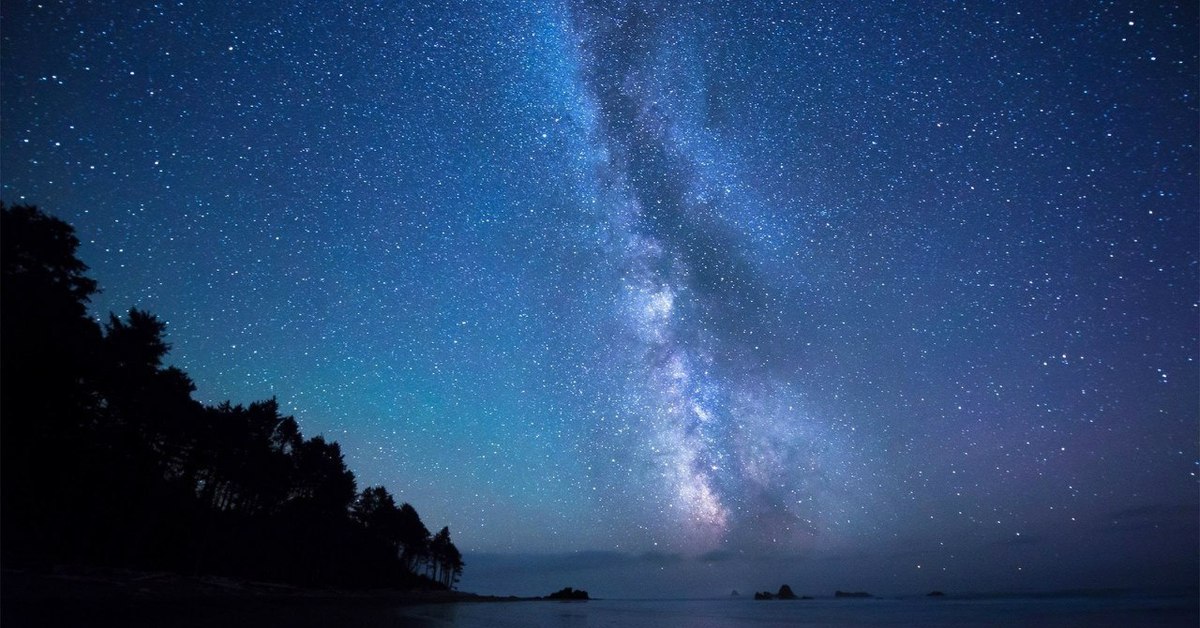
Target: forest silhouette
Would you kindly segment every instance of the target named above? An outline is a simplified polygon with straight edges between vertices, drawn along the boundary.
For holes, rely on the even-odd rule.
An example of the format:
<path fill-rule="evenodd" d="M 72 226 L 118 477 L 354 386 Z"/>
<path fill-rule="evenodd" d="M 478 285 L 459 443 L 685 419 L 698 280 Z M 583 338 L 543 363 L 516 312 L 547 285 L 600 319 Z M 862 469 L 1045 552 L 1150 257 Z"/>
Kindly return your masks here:
<path fill-rule="evenodd" d="M 7 567 L 39 568 L 62 564 L 84 564 L 263 579 L 307 586 L 429 588 L 453 588 L 465 564 L 446 527 L 432 536 L 411 504 L 399 504 L 382 485 L 359 491 L 338 444 L 319 436 L 305 439 L 293 417 L 282 415 L 275 399 L 240 405 L 205 406 L 191 398 L 196 386 L 182 370 L 162 363 L 171 346 L 164 339 L 165 324 L 151 313 L 132 308 L 124 319 L 111 315 L 103 327 L 89 316 L 88 304 L 99 288 L 76 255 L 79 243 L 72 226 L 31 206 L 0 206 L 0 518 L 0 558 Z"/>

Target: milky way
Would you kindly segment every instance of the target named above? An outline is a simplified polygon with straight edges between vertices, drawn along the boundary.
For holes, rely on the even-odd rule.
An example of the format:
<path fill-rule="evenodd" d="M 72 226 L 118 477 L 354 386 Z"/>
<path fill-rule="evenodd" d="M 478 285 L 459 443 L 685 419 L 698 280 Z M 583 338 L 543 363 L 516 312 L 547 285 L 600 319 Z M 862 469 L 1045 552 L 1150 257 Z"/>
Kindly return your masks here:
<path fill-rule="evenodd" d="M 745 186 L 706 153 L 728 154 L 703 130 L 703 70 L 696 61 L 701 37 L 686 25 L 689 16 L 630 8 L 609 10 L 575 6 L 568 35 L 573 45 L 575 72 L 593 158 L 585 175 L 595 178 L 596 199 L 610 224 L 611 252 L 619 260 L 621 288 L 619 306 L 628 326 L 627 336 L 618 339 L 614 350 L 634 352 L 635 379 L 626 409 L 630 415 L 645 417 L 639 444 L 653 471 L 646 480 L 666 485 L 661 511 L 683 535 L 683 547 L 710 549 L 737 538 L 783 542 L 814 533 L 812 479 L 822 468 L 815 444 L 829 445 L 830 437 L 797 407 L 794 385 L 774 379 L 763 363 L 764 352 L 753 337 L 737 338 L 737 333 L 762 335 L 758 343 L 785 343 L 790 339 L 780 333 L 786 304 L 772 300 L 756 270 L 740 251 L 755 245 L 744 225 L 756 209 L 744 195 L 732 192 Z"/>
<path fill-rule="evenodd" d="M 277 398 L 305 432 L 338 440 L 361 485 L 384 484 L 433 522 L 447 522 L 467 559 L 465 587 L 505 593 L 540 593 L 564 586 L 625 586 L 610 594 L 727 594 L 729 588 L 777 587 L 776 572 L 792 583 L 905 591 L 960 585 L 978 590 L 1196 581 L 1197 527 L 1197 284 L 1197 14 L 1194 2 L 988 3 L 543 2 L 5 3 L 0 58 L 0 189 L 4 202 L 31 202 L 77 226 L 83 258 L 104 290 L 93 302 L 95 315 L 145 307 L 169 322 L 170 362 L 189 372 L 204 403 Z"/>

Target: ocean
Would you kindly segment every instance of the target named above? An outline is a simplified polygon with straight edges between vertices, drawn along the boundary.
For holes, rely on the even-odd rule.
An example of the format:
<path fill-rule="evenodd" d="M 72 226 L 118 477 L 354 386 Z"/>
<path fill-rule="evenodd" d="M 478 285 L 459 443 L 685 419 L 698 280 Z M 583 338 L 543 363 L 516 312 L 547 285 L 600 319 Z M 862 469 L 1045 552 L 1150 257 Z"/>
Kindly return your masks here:
<path fill-rule="evenodd" d="M 509 602 L 426 605 L 397 608 L 397 625 L 424 628 L 596 628 L 600 627 L 707 628 L 818 626 L 955 626 L 1122 627 L 1184 626 L 1194 628 L 1200 624 L 1200 601 L 1195 597 L 1140 597 L 983 598 L 979 599 L 828 599 L 785 601 L 756 601 L 744 599 L 655 601 L 641 600 L 596 600 L 585 602 Z"/>
<path fill-rule="evenodd" d="M 241 598 L 139 599 L 135 597 L 87 596 L 61 600 L 6 597 L 0 608 L 4 628 L 76 626 L 136 628 L 166 626 L 182 628 L 262 628 L 281 625 L 290 628 L 578 628 L 625 627 L 674 628 L 740 628 L 844 626 L 996 627 L 1015 626 L 1100 628 L 1181 627 L 1194 628 L 1200 624 L 1200 600 L 1194 593 L 1182 596 L 1121 596 L 998 598 L 823 599 L 787 601 L 755 601 L 747 599 L 695 600 L 595 600 L 584 602 L 531 601 L 418 604 L 390 602 L 383 598 Z"/>

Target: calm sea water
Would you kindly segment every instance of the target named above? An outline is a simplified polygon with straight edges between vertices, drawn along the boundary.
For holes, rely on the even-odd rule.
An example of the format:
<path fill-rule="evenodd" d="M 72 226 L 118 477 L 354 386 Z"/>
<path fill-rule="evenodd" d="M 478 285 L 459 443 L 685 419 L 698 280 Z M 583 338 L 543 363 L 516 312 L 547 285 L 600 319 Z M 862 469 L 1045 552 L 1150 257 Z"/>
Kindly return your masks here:
<path fill-rule="evenodd" d="M 811 626 L 988 626 L 1089 627 L 1185 626 L 1193 628 L 1200 624 L 1200 609 L 1197 598 L 1145 598 L 1103 599 L 900 599 L 781 601 L 757 602 L 750 600 L 628 601 L 474 603 L 408 607 L 400 611 L 402 625 L 423 628 L 453 627 L 462 628 L 584 628 L 642 626 L 657 628 L 709 628 Z"/>
<path fill-rule="evenodd" d="M 1194 594 L 1183 597 L 1138 597 L 1005 599 L 871 599 L 756 602 L 752 600 L 637 601 L 601 600 L 586 602 L 560 602 L 540 601 L 419 605 L 399 605 L 380 599 L 329 598 L 287 599 L 142 600 L 128 598 L 82 597 L 71 602 L 7 597 L 0 606 L 0 620 L 5 628 L 45 627 L 196 628 L 262 628 L 275 625 L 294 628 L 564 628 L 636 627 L 665 628 L 754 628 L 796 626 L 903 626 L 938 627 L 951 626 L 1122 627 L 1200 626 L 1200 600 Z"/>

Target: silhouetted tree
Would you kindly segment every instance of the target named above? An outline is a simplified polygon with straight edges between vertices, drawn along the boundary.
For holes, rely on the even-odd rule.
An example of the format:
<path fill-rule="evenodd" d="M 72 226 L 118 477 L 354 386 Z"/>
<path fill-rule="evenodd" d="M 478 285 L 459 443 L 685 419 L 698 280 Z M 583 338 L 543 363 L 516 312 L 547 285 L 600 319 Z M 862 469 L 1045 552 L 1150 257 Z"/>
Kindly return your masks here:
<path fill-rule="evenodd" d="M 396 505 L 394 499 L 383 486 L 379 486 L 366 489 L 359 495 L 352 507 L 352 516 L 376 539 L 386 546 L 394 558 L 400 559 L 401 531 L 403 523 L 400 509 Z"/>
<path fill-rule="evenodd" d="M 146 377 L 158 371 L 170 347 L 163 337 L 167 325 L 148 312 L 134 308 L 129 311 L 127 323 L 111 313 L 109 322 L 105 327 L 104 345 L 107 353 L 107 367 L 121 371 L 123 375 L 132 376 L 140 375 Z"/>
<path fill-rule="evenodd" d="M 291 498 L 295 501 L 309 505 L 321 513 L 339 517 L 345 516 L 356 495 L 355 477 L 345 465 L 339 444 L 335 442 L 327 442 L 321 435 L 300 443 L 293 455 L 295 475 Z"/>
<path fill-rule="evenodd" d="M 351 508 L 351 513 L 355 520 L 370 530 L 374 531 L 383 537 L 394 537 L 395 520 L 398 516 L 399 510 L 395 503 L 394 499 L 382 485 L 365 489 L 357 497 Z"/>
<path fill-rule="evenodd" d="M 451 588 L 464 567 L 461 554 L 451 540 L 448 527 L 443 527 L 431 540 L 429 546 L 429 560 L 432 577 L 446 587 Z"/>
<path fill-rule="evenodd" d="M 465 565 L 462 554 L 452 542 L 447 545 L 445 554 L 446 576 L 444 583 L 447 588 L 453 589 L 461 577 Z"/>
<path fill-rule="evenodd" d="M 400 506 L 398 529 L 398 535 L 402 560 L 408 569 L 415 572 L 420 564 L 426 561 L 429 555 L 430 534 L 416 510 L 409 503 L 405 503 Z"/>
<path fill-rule="evenodd" d="M 53 556 L 74 550 L 82 542 L 85 514 L 81 500 L 87 498 L 90 488 L 75 481 L 101 465 L 90 437 L 101 401 L 89 381 L 99 367 L 96 361 L 101 330 L 87 315 L 87 303 L 97 291 L 96 283 L 84 274 L 88 268 L 75 257 L 79 242 L 71 226 L 30 206 L 0 206 L 0 418 L 0 511 L 5 559 Z"/>
<path fill-rule="evenodd" d="M 294 418 L 282 415 L 277 400 L 206 407 L 191 398 L 196 386 L 182 370 L 163 364 L 169 349 L 165 323 L 147 311 L 132 308 L 124 319 L 111 315 L 103 329 L 87 315 L 88 302 L 98 289 L 75 254 L 79 244 L 70 225 L 27 206 L 7 208 L 0 204 L 0 390 L 0 513 L 3 529 L 0 544 L 6 565 L 59 560 L 225 573 L 313 584 L 434 586 L 415 574 L 422 567 L 443 587 L 452 587 L 462 569 L 462 558 L 445 527 L 434 540 L 411 504 L 397 505 L 384 486 L 359 492 L 338 444 L 319 436 L 305 440 Z"/>

